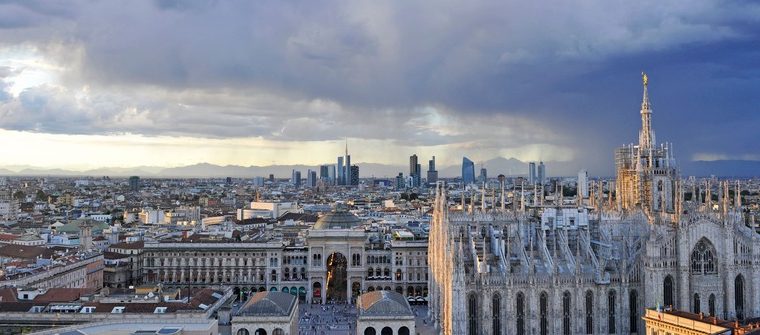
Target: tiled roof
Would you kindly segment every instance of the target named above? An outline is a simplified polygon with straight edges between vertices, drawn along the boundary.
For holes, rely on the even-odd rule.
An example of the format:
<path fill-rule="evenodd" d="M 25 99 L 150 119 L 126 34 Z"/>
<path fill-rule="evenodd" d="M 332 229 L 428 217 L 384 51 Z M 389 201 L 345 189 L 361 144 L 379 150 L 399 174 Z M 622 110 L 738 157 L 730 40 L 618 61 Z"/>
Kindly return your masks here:
<path fill-rule="evenodd" d="M 0 256 L 4 256 L 13 258 L 32 259 L 39 257 L 48 258 L 53 255 L 52 251 L 46 248 L 42 247 L 31 246 L 11 245 L 7 245 L 0 247 Z"/>

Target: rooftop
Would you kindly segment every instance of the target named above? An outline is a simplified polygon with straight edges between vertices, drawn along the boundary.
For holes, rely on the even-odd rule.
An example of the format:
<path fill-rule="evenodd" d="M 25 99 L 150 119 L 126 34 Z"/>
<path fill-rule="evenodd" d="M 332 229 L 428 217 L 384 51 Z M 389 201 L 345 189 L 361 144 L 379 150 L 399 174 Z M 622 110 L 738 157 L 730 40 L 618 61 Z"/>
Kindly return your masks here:
<path fill-rule="evenodd" d="M 336 210 L 328 213 L 319 218 L 313 228 L 318 230 L 339 229 L 352 229 L 358 226 L 362 223 L 360 219 L 352 213 L 345 211 L 340 210 Z"/>
<path fill-rule="evenodd" d="M 394 291 L 374 291 L 372 292 L 365 293 L 358 297 L 357 305 L 360 316 L 414 316 L 410 306 L 404 296 Z"/>
<path fill-rule="evenodd" d="M 267 291 L 269 292 L 259 292 L 252 296 L 240 309 L 237 315 L 244 316 L 289 316 L 295 307 L 297 299 L 295 296 L 288 293 Z"/>

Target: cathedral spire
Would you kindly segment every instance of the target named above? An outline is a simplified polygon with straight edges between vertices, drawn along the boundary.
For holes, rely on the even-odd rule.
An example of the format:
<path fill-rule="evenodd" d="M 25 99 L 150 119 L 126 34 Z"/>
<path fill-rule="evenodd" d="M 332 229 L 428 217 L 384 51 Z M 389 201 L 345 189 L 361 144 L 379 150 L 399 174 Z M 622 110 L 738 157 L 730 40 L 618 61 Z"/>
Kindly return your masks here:
<path fill-rule="evenodd" d="M 643 96 L 641 108 L 642 126 L 640 136 L 640 140 L 639 144 L 640 148 L 645 149 L 651 148 L 655 145 L 654 136 L 651 125 L 651 115 L 652 111 L 648 95 L 648 77 L 646 73 L 642 72 L 643 92 Z"/>

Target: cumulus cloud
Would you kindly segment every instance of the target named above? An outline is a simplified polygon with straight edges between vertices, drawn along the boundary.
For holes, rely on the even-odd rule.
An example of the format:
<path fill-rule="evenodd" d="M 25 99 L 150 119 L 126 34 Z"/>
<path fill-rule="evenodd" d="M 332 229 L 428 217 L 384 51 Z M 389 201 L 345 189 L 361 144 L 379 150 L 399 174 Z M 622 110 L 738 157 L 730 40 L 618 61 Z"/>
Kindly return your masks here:
<path fill-rule="evenodd" d="M 0 3 L 0 47 L 32 48 L 63 69 L 58 81 L 28 88 L 14 96 L 0 85 L 0 128 L 41 132 L 89 134 L 133 133 L 152 136 L 257 137 L 275 141 L 330 141 L 349 136 L 428 146 L 448 145 L 489 151 L 496 155 L 546 155 L 560 159 L 583 159 L 596 162 L 615 145 L 636 139 L 639 70 L 652 70 L 657 125 L 687 122 L 692 130 L 666 129 L 659 136 L 681 142 L 688 153 L 718 143 L 714 138 L 689 139 L 690 132 L 719 133 L 731 126 L 724 122 L 711 122 L 708 112 L 720 103 L 686 99 L 710 90 L 716 100 L 745 100 L 745 104 L 728 106 L 741 116 L 759 99 L 749 92 L 758 89 L 760 73 L 744 73 L 744 81 L 728 86 L 715 79 L 734 77 L 738 69 L 760 65 L 751 46 L 759 41 L 760 5 L 750 2 L 581 1 L 576 3 L 492 1 L 426 3 L 407 1 L 289 1 L 200 1 L 68 2 L 64 4 L 30 1 Z M 732 156 L 744 154 L 748 146 L 727 148 Z M 742 135 L 744 140 L 756 140 L 756 135 Z"/>

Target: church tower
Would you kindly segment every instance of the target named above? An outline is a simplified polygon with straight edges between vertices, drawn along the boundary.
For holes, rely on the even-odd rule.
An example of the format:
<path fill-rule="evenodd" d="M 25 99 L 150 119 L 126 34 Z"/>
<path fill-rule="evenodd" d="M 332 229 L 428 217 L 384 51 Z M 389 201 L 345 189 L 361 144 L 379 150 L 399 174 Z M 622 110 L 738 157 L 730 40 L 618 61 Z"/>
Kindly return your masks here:
<path fill-rule="evenodd" d="M 640 112 L 642 125 L 639 134 L 639 141 L 638 145 L 631 144 L 618 148 L 615 152 L 616 170 L 617 174 L 616 187 L 617 200 L 619 209 L 626 211 L 641 207 L 647 214 L 660 213 L 675 213 L 676 207 L 677 187 L 676 189 L 677 170 L 671 147 L 669 143 L 657 144 L 652 124 L 652 109 L 648 92 L 648 75 L 642 72 L 643 94 Z"/>

